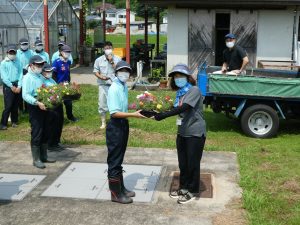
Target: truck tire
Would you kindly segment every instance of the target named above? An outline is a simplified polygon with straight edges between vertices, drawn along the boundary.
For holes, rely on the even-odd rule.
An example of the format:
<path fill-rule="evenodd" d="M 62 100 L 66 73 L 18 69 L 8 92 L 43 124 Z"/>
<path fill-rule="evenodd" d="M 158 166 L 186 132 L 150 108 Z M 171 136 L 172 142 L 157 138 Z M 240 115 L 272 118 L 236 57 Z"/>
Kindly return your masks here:
<path fill-rule="evenodd" d="M 271 107 L 267 105 L 261 104 L 256 104 L 258 105 L 253 105 L 247 108 L 243 113 L 241 117 L 241 127 L 244 133 L 249 136 L 257 138 L 270 138 L 276 135 L 278 131 L 279 125 L 279 118 L 277 112 Z"/>

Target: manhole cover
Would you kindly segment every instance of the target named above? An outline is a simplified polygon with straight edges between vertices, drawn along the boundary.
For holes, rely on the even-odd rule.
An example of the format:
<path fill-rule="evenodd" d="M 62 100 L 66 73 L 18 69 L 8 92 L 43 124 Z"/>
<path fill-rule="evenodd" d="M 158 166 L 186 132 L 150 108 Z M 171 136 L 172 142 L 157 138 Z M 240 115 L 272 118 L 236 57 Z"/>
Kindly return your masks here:
<path fill-rule="evenodd" d="M 208 174 L 204 173 L 206 174 L 200 174 L 200 186 L 199 188 L 200 198 L 212 198 L 213 196 L 212 176 L 212 174 Z M 180 174 L 177 170 L 174 174 L 171 185 L 170 190 L 170 192 L 174 191 L 179 189 L 179 174 Z"/>

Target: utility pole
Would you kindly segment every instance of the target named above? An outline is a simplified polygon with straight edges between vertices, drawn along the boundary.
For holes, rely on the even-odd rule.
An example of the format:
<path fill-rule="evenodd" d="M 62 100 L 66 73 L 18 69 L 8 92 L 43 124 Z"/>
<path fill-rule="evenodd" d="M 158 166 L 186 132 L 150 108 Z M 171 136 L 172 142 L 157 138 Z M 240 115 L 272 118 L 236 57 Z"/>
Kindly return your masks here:
<path fill-rule="evenodd" d="M 48 54 L 49 52 L 49 32 L 48 17 L 48 1 L 46 0 L 44 0 L 44 32 L 45 46 L 45 50 Z"/>
<path fill-rule="evenodd" d="M 126 0 L 126 59 L 127 63 L 131 64 L 130 63 L 130 0 Z"/>

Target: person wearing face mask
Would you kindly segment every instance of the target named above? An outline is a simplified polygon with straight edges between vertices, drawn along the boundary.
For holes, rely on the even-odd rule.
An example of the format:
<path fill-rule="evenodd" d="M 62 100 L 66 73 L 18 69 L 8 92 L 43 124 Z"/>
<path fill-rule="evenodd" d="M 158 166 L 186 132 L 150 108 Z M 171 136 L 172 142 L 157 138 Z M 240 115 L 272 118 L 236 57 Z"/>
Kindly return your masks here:
<path fill-rule="evenodd" d="M 71 49 L 69 46 L 65 45 L 61 47 L 60 56 L 60 57 L 53 62 L 52 66 L 54 69 L 53 75 L 53 79 L 58 83 L 70 82 L 71 81 L 70 72 L 71 60 L 70 62 L 69 58 L 71 54 Z M 64 104 L 66 109 L 67 118 L 71 121 L 73 122 L 77 122 L 79 120 L 73 115 L 72 108 L 72 101 L 70 100 L 64 100 Z"/>
<path fill-rule="evenodd" d="M 32 50 L 30 49 L 29 42 L 27 38 L 22 38 L 19 40 L 19 44 L 20 48 L 17 51 L 17 57 L 18 59 L 21 63 L 23 70 L 23 75 L 26 75 L 29 63 L 30 58 L 34 55 Z M 19 104 L 19 110 L 24 113 L 27 113 L 27 106 L 23 99 L 20 99 Z"/>
<path fill-rule="evenodd" d="M 140 114 L 140 111 L 132 112 L 128 113 L 128 89 L 126 83 L 129 78 L 130 74 L 132 70 L 129 64 L 124 61 L 119 61 L 116 66 L 116 78 L 114 78 L 111 86 L 108 91 L 108 97 L 107 102 L 110 115 L 110 119 L 107 125 L 106 132 L 106 141 L 108 152 L 107 160 L 108 168 L 108 172 L 109 188 L 111 192 L 111 201 L 126 204 L 134 202 L 131 197 L 135 197 L 135 193 L 126 189 L 124 185 L 123 170 L 122 165 L 126 151 L 129 134 L 129 124 L 127 118 L 131 117 L 138 118 L 146 118 Z"/>
<path fill-rule="evenodd" d="M 227 34 L 225 37 L 225 43 L 227 48 L 224 50 L 223 55 L 223 61 L 222 70 L 220 71 L 215 71 L 214 74 L 221 74 L 219 73 L 235 75 L 244 74 L 246 73 L 245 69 L 249 61 L 246 51 L 241 47 L 238 45 L 236 45 L 236 39 L 234 34 Z"/>
<path fill-rule="evenodd" d="M 196 82 L 192 77 L 190 70 L 185 64 L 177 64 L 168 75 L 171 79 L 170 84 L 172 89 L 177 91 L 173 109 L 169 112 L 159 113 L 154 116 L 154 119 L 158 121 L 162 120 L 168 117 L 178 115 L 176 123 L 178 129 L 176 143 L 178 158 L 180 173 L 180 184 L 179 189 L 170 193 L 170 197 L 177 199 L 178 204 L 184 204 L 189 202 L 196 198 L 199 194 L 200 172 L 200 163 L 206 138 L 206 123 L 203 116 L 203 99 L 199 88 L 195 86 Z"/>
<path fill-rule="evenodd" d="M 35 43 L 35 50 L 33 54 L 35 55 L 39 55 L 40 56 L 44 59 L 46 63 L 50 64 L 49 54 L 48 53 L 44 51 L 44 46 L 41 40 L 36 40 Z"/>
<path fill-rule="evenodd" d="M 1 77 L 3 84 L 4 105 L 4 109 L 2 115 L 0 126 L 0 130 L 7 130 L 8 120 L 9 116 L 11 116 L 12 127 L 17 127 L 18 119 L 18 108 L 21 97 L 20 96 L 22 85 L 23 70 L 20 61 L 16 57 L 17 49 L 16 45 L 9 45 L 7 49 L 7 54 L 5 58 L 1 63 L 0 70 Z"/>
<path fill-rule="evenodd" d="M 61 136 L 63 127 L 63 119 L 64 121 L 63 112 L 63 107 L 64 106 L 60 105 L 50 111 L 48 111 L 47 124 L 48 144 L 48 150 L 51 151 L 60 151 L 64 150 L 64 148 L 60 143 Z M 46 63 L 45 63 L 42 69 L 42 74 L 44 77 L 44 83 L 46 87 L 55 85 L 57 84 L 52 78 L 53 68 L 50 64 Z"/>
<path fill-rule="evenodd" d="M 36 99 L 37 95 L 37 89 L 41 87 L 44 84 L 45 80 L 42 74 L 42 68 L 45 62 L 44 59 L 37 55 L 31 57 L 29 62 L 28 73 L 24 78 L 22 83 L 23 87 L 22 97 L 28 104 L 29 119 L 31 126 L 31 149 L 33 160 L 33 165 L 38 168 L 42 169 L 46 167 L 44 163 L 52 163 L 56 161 L 48 159 L 47 151 L 48 145 L 47 146 L 48 137 L 46 127 L 47 129 L 47 119 L 48 113 L 46 108 L 44 104 Z"/>
<path fill-rule="evenodd" d="M 104 47 L 104 55 L 101 56 L 95 60 L 93 72 L 97 78 L 97 82 L 99 86 L 98 103 L 98 111 L 100 115 L 101 119 L 101 124 L 100 129 L 105 129 L 106 127 L 106 114 L 108 111 L 107 102 L 107 98 L 108 90 L 115 76 L 115 66 L 121 59 L 120 57 L 113 55 L 113 46 L 111 42 L 105 42 Z"/>
<path fill-rule="evenodd" d="M 52 63 L 57 59 L 60 57 L 61 47 L 65 45 L 66 45 L 66 43 L 62 41 L 61 40 L 58 44 L 58 51 L 57 51 L 52 55 L 51 62 Z M 70 60 L 71 64 L 73 64 L 73 59 L 71 54 L 70 54 L 68 59 Z"/>
<path fill-rule="evenodd" d="M 29 43 L 28 39 L 24 38 L 21 38 L 19 41 L 20 48 L 17 51 L 17 57 L 21 63 L 23 70 L 23 74 L 24 76 L 27 72 L 27 70 L 29 63 L 30 58 L 33 56 L 33 52 L 29 47 Z"/>

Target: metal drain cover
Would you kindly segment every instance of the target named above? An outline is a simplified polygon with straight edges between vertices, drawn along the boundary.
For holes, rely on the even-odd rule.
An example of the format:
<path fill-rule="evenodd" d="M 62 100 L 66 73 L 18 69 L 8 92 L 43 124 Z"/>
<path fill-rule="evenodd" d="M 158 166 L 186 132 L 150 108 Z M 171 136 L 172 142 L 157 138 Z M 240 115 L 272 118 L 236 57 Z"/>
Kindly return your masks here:
<path fill-rule="evenodd" d="M 213 198 L 213 193 L 212 178 L 212 174 L 208 174 L 207 173 L 203 174 L 200 174 L 200 186 L 199 188 L 200 198 Z M 178 171 L 174 172 L 174 173 L 170 189 L 170 192 L 174 191 L 179 189 L 179 184 L 180 176 L 179 178 L 180 173 Z"/>

